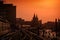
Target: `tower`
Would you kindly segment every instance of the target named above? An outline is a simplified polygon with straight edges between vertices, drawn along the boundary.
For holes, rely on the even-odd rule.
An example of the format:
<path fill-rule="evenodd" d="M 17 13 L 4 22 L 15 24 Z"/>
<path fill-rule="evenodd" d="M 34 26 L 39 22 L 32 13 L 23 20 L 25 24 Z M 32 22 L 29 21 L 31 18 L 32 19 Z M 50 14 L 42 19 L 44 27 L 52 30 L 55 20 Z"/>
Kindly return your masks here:
<path fill-rule="evenodd" d="M 31 22 L 31 27 L 32 29 L 31 30 L 32 32 L 37 34 L 38 36 L 39 34 L 39 28 L 40 26 L 39 21 L 37 15 L 34 14 L 33 18 Z"/>
<path fill-rule="evenodd" d="M 58 23 L 56 18 L 55 20 L 55 24 L 54 31 L 57 32 Z"/>
<path fill-rule="evenodd" d="M 33 18 L 31 22 L 31 26 L 33 27 L 37 27 L 39 23 L 37 15 L 34 14 Z"/>

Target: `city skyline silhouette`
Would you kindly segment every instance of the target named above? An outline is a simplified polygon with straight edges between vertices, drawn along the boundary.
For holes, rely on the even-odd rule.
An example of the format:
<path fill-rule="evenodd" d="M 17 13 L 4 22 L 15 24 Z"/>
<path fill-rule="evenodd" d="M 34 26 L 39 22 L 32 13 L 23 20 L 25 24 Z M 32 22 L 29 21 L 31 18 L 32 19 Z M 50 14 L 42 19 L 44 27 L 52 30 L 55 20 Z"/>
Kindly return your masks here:
<path fill-rule="evenodd" d="M 59 4 L 59 0 L 28 0 L 30 1 L 26 0 L 16 0 L 18 1 L 14 0 L 13 1 L 11 0 L 4 0 L 5 3 L 11 3 L 15 5 L 16 5 L 16 18 L 22 18 L 28 21 L 32 21 L 31 20 L 33 16 L 35 12 L 36 13 L 40 21 L 40 18 L 43 22 L 44 23 L 48 21 L 55 21 L 55 19 L 60 19 L 60 13 L 59 15 L 60 11 L 58 11 L 60 7 Z"/>
<path fill-rule="evenodd" d="M 19 13 L 19 16 L 24 16 L 24 17 L 17 17 L 18 15 L 17 15 L 17 6 L 12 3 L 10 4 L 10 3 L 3 3 L 6 2 L 7 0 L 4 0 L 4 1 L 1 0 L 0 2 L 0 40 L 60 40 L 60 19 L 59 18 L 55 18 L 54 21 L 52 21 L 52 16 L 55 15 L 54 17 L 56 16 L 56 17 L 60 17 L 57 15 L 54 14 L 56 12 L 51 10 L 53 14 L 53 15 L 52 14 L 51 15 L 50 14 L 49 15 L 45 13 L 44 10 L 43 13 L 45 13 L 45 14 L 43 14 L 43 16 L 46 16 L 46 19 L 45 19 L 45 17 L 43 19 L 39 19 L 40 17 L 39 16 L 42 16 L 42 15 L 39 14 L 39 16 L 38 16 L 38 14 L 37 14 L 37 9 L 36 8 L 34 8 L 34 13 L 30 13 L 33 12 L 32 10 L 29 10 L 27 11 L 27 8 L 26 7 L 28 7 L 28 10 L 32 6 L 29 7 L 26 5 L 26 7 L 24 6 L 25 8 L 22 9 L 22 12 L 25 12 L 23 13 L 24 15 L 23 15 L 21 13 Z M 20 0 L 21 1 L 21 4 L 23 2 L 25 3 L 26 2 L 26 3 L 31 3 L 32 2 L 33 3 L 33 2 L 35 3 L 39 1 L 40 2 L 41 0 L 40 1 L 39 0 L 36 0 L 35 1 L 34 0 L 32 1 L 32 0 L 30 0 L 28 1 L 28 0 L 26 0 L 24 1 L 24 0 Z M 47 18 L 47 16 L 51 16 L 51 19 L 49 17 Z M 26 11 L 27 11 L 27 13 L 29 13 L 29 15 L 28 14 L 26 15 Z M 59 10 L 57 10 L 57 12 L 56 13 L 58 12 L 59 15 Z M 9 2 L 12 2 L 11 0 Z M 48 0 L 45 0 L 44 2 Z M 46 11 L 49 12 L 49 10 L 48 11 L 46 10 Z M 53 2 L 52 0 L 50 1 Z M 19 9 L 20 12 L 21 10 Z M 15 1 L 12 1 L 15 2 L 16 0 Z M 49 5 L 50 7 L 52 7 Z M 59 8 L 60 6 L 58 6 Z M 32 16 L 30 14 L 32 14 Z M 30 18 L 32 19 L 30 20 Z M 27 19 L 29 19 L 28 21 Z M 20 6 L 19 6 L 20 9 Z M 54 7 L 53 7 L 54 10 Z M 40 9 L 38 10 L 39 11 Z M 46 6 L 46 5 L 44 7 Z M 26 17 L 24 18 L 24 17 Z M 25 19 L 25 18 L 27 18 Z M 48 19 L 46 20 L 46 19 Z M 46 21 L 48 21 L 46 22 Z M 55 1 L 54 2 L 55 2 Z M 52 4 L 52 3 L 51 3 Z M 34 6 L 34 5 L 33 5 Z M 48 7 L 48 6 L 47 6 Z M 25 8 L 26 8 L 26 9 Z M 58 9 L 58 8 L 57 8 Z M 42 10 L 42 9 L 41 9 Z M 30 11 L 31 11 L 31 12 Z M 54 13 L 53 13 L 54 12 Z M 25 13 L 25 14 L 24 13 Z M 21 14 L 21 15 L 20 14 Z M 46 14 L 46 15 L 45 15 Z M 47 16 L 46 16 L 47 15 Z M 30 17 L 29 16 L 30 16 Z M 43 19 L 44 19 L 44 20 Z M 45 22 L 45 23 L 44 23 Z"/>

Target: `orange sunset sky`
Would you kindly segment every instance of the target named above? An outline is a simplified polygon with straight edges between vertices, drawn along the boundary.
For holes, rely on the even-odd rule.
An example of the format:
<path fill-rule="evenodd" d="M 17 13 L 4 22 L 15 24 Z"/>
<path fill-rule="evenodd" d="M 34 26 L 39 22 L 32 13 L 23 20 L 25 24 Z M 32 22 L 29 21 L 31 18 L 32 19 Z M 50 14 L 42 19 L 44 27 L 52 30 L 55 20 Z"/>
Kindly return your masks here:
<path fill-rule="evenodd" d="M 4 0 L 4 3 L 11 3 L 15 5 L 16 5 L 16 17 L 18 18 L 22 18 L 29 21 L 30 20 L 31 20 L 35 12 L 36 15 L 37 13 L 37 15 L 40 21 L 40 19 L 44 22 L 42 23 L 49 21 L 54 21 L 56 19 L 54 18 L 59 18 L 60 16 L 60 4 L 59 0 Z"/>

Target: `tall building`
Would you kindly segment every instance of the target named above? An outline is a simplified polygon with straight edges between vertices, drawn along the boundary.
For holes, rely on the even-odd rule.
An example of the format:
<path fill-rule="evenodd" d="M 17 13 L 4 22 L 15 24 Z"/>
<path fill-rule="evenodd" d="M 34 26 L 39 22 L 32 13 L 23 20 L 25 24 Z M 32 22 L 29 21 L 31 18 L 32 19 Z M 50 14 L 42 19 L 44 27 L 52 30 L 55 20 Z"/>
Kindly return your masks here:
<path fill-rule="evenodd" d="M 3 4 L 2 0 L 0 3 L 0 16 L 2 16 L 10 22 L 13 22 L 13 24 L 15 19 L 16 21 L 16 6 L 14 6 L 11 4 Z"/>
<path fill-rule="evenodd" d="M 3 1 L 0 1 L 0 16 L 4 17 L 2 18 L 9 21 L 11 29 L 13 30 L 17 27 L 15 25 L 16 23 L 16 6 L 14 6 L 11 4 L 4 4 Z"/>
<path fill-rule="evenodd" d="M 60 32 L 60 19 L 56 19 L 55 22 L 55 28 L 54 28 L 56 32 Z"/>
<path fill-rule="evenodd" d="M 60 19 L 59 18 L 57 24 L 58 24 L 57 28 L 57 32 L 59 32 L 60 34 Z"/>
<path fill-rule="evenodd" d="M 56 20 L 55 18 L 55 24 L 54 31 L 56 31 L 57 33 L 58 22 L 57 18 Z"/>

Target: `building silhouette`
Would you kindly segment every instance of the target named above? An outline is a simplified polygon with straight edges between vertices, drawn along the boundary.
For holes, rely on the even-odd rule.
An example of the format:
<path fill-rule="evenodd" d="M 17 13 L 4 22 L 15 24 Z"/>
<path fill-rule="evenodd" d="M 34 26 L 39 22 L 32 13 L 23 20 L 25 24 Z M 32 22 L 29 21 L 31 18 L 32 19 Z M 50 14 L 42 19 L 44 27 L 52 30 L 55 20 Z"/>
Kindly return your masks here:
<path fill-rule="evenodd" d="M 11 4 L 4 4 L 3 1 L 0 1 L 0 16 L 4 17 L 2 18 L 6 20 L 10 23 L 10 26 L 11 30 L 15 30 L 16 26 L 15 27 L 16 21 L 16 6 L 14 6 Z"/>
<path fill-rule="evenodd" d="M 60 34 L 60 19 L 58 19 L 57 26 L 57 32 L 59 32 Z"/>
<path fill-rule="evenodd" d="M 40 29 L 42 24 L 41 19 L 39 22 L 37 15 L 34 14 L 34 15 L 31 21 L 26 21 L 20 18 L 16 18 L 20 20 L 16 20 L 18 21 L 17 24 L 17 26 L 18 24 L 20 28 L 23 28 L 28 30 L 38 35 L 39 35 L 39 29 Z"/>
<path fill-rule="evenodd" d="M 55 22 L 54 31 L 59 32 L 60 32 L 59 29 L 60 31 L 60 19 L 55 19 Z"/>
<path fill-rule="evenodd" d="M 33 19 L 31 21 L 31 31 L 39 35 L 39 30 L 40 26 L 39 21 L 37 15 L 34 14 Z"/>
<path fill-rule="evenodd" d="M 31 27 L 39 26 L 39 21 L 37 15 L 34 14 L 33 18 L 31 22 Z"/>

